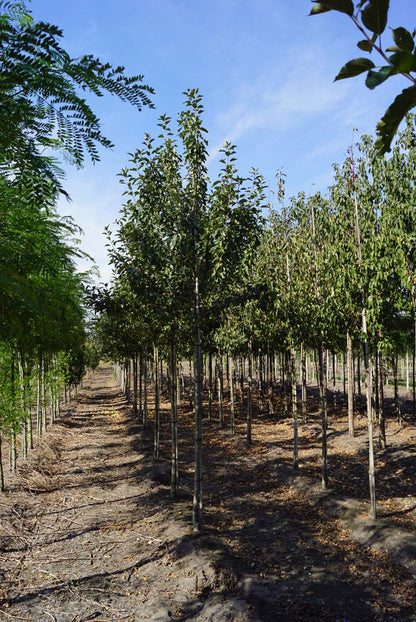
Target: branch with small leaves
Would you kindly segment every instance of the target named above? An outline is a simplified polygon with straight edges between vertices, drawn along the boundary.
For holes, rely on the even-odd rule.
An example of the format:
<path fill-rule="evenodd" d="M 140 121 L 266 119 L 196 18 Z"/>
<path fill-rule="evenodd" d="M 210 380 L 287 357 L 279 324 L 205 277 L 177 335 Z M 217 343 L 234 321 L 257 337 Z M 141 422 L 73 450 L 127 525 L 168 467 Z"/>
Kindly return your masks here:
<path fill-rule="evenodd" d="M 327 0 L 323 2 L 313 0 L 314 4 L 309 15 L 314 15 L 334 10 L 348 15 L 364 37 L 357 44 L 360 50 L 370 53 L 374 50 L 381 56 L 385 64 L 378 67 L 370 58 L 364 57 L 355 58 L 344 65 L 336 77 L 334 81 L 357 76 L 367 71 L 365 84 L 369 89 L 374 89 L 392 76 L 400 74 L 412 82 L 411 86 L 399 93 L 378 123 L 376 131 L 377 135 L 376 148 L 378 155 L 382 155 L 391 150 L 391 144 L 400 124 L 404 118 L 416 105 L 416 70 L 415 31 L 411 32 L 404 27 L 392 28 L 393 45 L 383 49 L 381 42 L 381 35 L 387 27 L 389 4 L 389 0 L 360 0 L 354 8 L 353 0 Z"/>

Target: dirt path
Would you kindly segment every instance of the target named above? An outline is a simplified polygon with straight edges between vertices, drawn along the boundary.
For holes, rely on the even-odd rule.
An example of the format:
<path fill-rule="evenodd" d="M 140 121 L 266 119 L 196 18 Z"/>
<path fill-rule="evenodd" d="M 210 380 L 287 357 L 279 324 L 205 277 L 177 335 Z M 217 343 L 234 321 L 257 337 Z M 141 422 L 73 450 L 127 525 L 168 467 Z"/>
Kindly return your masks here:
<path fill-rule="evenodd" d="M 36 622 L 122 622 L 167 621 L 221 622 L 328 621 L 346 622 L 415 620 L 415 575 L 390 560 L 387 553 L 351 541 L 350 532 L 325 510 L 325 500 L 312 493 L 309 480 L 291 478 L 276 437 L 265 442 L 258 427 L 254 450 L 244 450 L 243 439 L 207 426 L 205 456 L 207 520 L 209 526 L 204 536 L 196 538 L 191 533 L 189 520 L 191 502 L 189 492 L 175 503 L 169 501 L 167 462 L 155 466 L 149 458 L 149 438 L 143 436 L 114 381 L 110 368 L 101 368 L 84 387 L 73 406 L 52 429 L 16 479 L 11 490 L 0 498 L 0 620 L 26 620 Z M 185 486 L 191 472 L 192 420 L 184 419 L 182 426 L 181 469 Z"/>
<path fill-rule="evenodd" d="M 127 620 L 156 619 L 160 608 L 160 619 L 168 619 L 165 608 L 147 606 L 137 615 L 130 612 L 140 612 L 141 604 L 148 602 L 149 578 L 142 570 L 150 559 L 154 565 L 166 550 L 169 539 L 161 534 L 165 528 L 160 524 L 164 513 L 155 504 L 157 498 L 152 498 L 151 481 L 147 479 L 144 456 L 138 450 L 128 408 L 114 382 L 110 368 L 99 371 L 79 395 L 75 409 L 57 425 L 41 445 L 39 455 L 21 475 L 22 490 L 11 491 L 0 500 L 3 559 L 2 597 L 6 599 L 1 607 L 4 618 L 42 621 Z"/>

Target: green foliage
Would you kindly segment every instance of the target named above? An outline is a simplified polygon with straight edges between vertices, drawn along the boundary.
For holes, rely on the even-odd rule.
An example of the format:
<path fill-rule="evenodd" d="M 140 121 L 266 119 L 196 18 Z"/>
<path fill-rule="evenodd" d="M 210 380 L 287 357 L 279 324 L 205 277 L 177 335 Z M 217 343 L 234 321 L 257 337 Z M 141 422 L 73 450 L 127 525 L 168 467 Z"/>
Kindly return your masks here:
<path fill-rule="evenodd" d="M 376 148 L 379 153 L 389 150 L 393 139 L 403 119 L 416 105 L 416 85 L 404 90 L 399 94 L 378 123 L 377 128 L 378 137 L 376 143 Z"/>
<path fill-rule="evenodd" d="M 253 255 L 261 230 L 260 208 L 264 201 L 261 176 L 254 169 L 249 184 L 239 176 L 235 166 L 235 147 L 227 143 L 223 149 L 222 169 L 218 179 L 210 185 L 206 170 L 207 144 L 201 118 L 203 110 L 201 96 L 197 90 L 189 90 L 184 110 L 178 116 L 178 139 L 174 135 L 169 118 L 163 115 L 158 122 L 162 132 L 156 140 L 147 135 L 141 148 L 132 155 L 129 166 L 121 172 L 121 181 L 125 188 L 125 201 L 115 236 L 109 233 L 111 260 L 117 273 L 116 290 L 131 302 L 129 309 L 144 321 L 146 337 L 161 344 L 170 339 L 171 331 L 184 339 L 186 348 L 191 345 L 194 317 L 193 300 L 196 277 L 203 311 L 202 323 L 207 337 L 223 321 L 222 314 L 232 302 L 240 299 L 253 261 Z"/>
<path fill-rule="evenodd" d="M 75 259 L 85 255 L 77 248 L 74 237 L 79 231 L 70 218 L 58 218 L 55 208 L 58 192 L 65 193 L 61 183 L 63 175 L 54 158 L 45 155 L 45 151 L 63 155 L 79 168 L 87 156 L 95 163 L 99 158 L 99 147 L 112 147 L 111 141 L 102 134 L 100 121 L 85 99 L 85 94 L 101 96 L 109 92 L 139 109 L 152 105 L 149 97 L 152 91 L 143 81 L 143 76 L 127 77 L 123 67 L 114 68 L 89 54 L 73 60 L 61 45 L 62 33 L 58 27 L 44 22 L 35 23 L 23 1 L 11 2 L 0 0 L 0 338 L 0 364 L 2 376 L 0 387 L 0 430 L 15 429 L 27 416 L 33 396 L 34 376 L 57 398 L 64 381 L 75 385 L 82 377 L 86 364 L 97 365 L 97 353 L 88 352 L 85 346 L 84 293 L 83 275 L 76 273 Z"/>
<path fill-rule="evenodd" d="M 390 66 L 385 66 L 387 67 L 383 67 L 378 71 L 374 71 L 372 70 L 368 71 L 367 77 L 365 83 L 368 88 L 373 89 L 389 78 L 395 70 Z"/>
<path fill-rule="evenodd" d="M 39 357 L 50 360 L 60 353 L 81 349 L 85 338 L 82 277 L 75 272 L 74 258 L 82 255 L 72 238 L 79 232 L 71 219 L 58 217 L 54 209 L 56 190 L 53 184 L 31 177 L 32 172 L 29 168 L 24 179 L 10 179 L 0 174 L 0 346 L 7 354 L 3 361 L 6 366 L 4 378 L 10 378 L 0 388 L 0 401 L 3 405 L 0 425 L 3 430 L 19 426 L 26 416 L 30 403 L 36 399 L 33 395 L 34 385 L 32 381 Z M 62 379 L 62 369 L 47 378 L 48 387 L 58 392 L 56 374 Z M 24 378 L 17 383 L 17 360 L 24 369 Z"/>
<path fill-rule="evenodd" d="M 413 36 L 409 31 L 402 27 L 398 27 L 400 28 L 392 29 L 392 33 L 393 39 L 397 47 L 391 51 L 396 51 L 398 50 L 412 52 L 414 48 L 414 40 Z"/>
<path fill-rule="evenodd" d="M 348 62 L 340 71 L 336 77 L 334 81 L 355 76 L 367 71 L 375 66 L 371 60 L 364 58 L 358 58 Z"/>
<path fill-rule="evenodd" d="M 286 204 L 281 188 L 277 194 L 278 201 L 270 213 L 254 263 L 253 280 L 255 295 L 239 308 L 231 307 L 228 313 L 229 322 L 221 327 L 220 344 L 232 339 L 237 351 L 245 351 L 244 344 L 249 326 L 259 346 L 285 350 L 290 344 L 315 348 L 321 344 L 335 352 L 343 348 L 347 329 L 357 343 L 361 338 L 362 291 L 364 295 L 370 344 L 387 352 L 401 348 L 406 338 L 412 340 L 412 320 L 416 308 L 415 247 L 416 223 L 414 213 L 416 170 L 414 118 L 409 117 L 405 131 L 399 134 L 390 159 L 375 159 L 375 142 L 369 137 L 361 137 L 356 160 L 352 150 L 343 164 L 335 167 L 335 181 L 328 199 L 318 194 L 308 197 L 301 193 Z M 354 205 L 356 198 L 358 206 L 358 223 L 360 235 L 360 255 L 357 249 L 357 234 Z"/>
<path fill-rule="evenodd" d="M 64 354 L 62 364 L 63 376 L 67 386 L 75 386 L 80 383 L 84 375 L 86 367 L 86 353 L 84 349 L 77 350 L 71 350 Z"/>
<path fill-rule="evenodd" d="M 334 80 L 352 77 L 367 72 L 365 84 L 369 89 L 374 89 L 392 76 L 400 73 L 416 85 L 416 57 L 414 53 L 414 38 L 415 34 L 403 27 L 392 29 L 392 35 L 395 46 L 390 46 L 383 50 L 380 37 L 386 28 L 388 19 L 389 0 L 364 0 L 358 3 L 355 12 L 352 2 L 345 5 L 341 2 L 318 2 L 314 1 L 314 5 L 310 14 L 312 15 L 335 10 L 348 14 L 365 38 L 360 40 L 357 45 L 363 51 L 371 53 L 375 49 L 379 54 L 385 63 L 379 70 L 375 71 L 375 64 L 371 60 L 364 58 L 355 59 L 345 64 Z M 382 155 L 391 150 L 391 144 L 400 124 L 408 112 L 416 106 L 415 85 L 402 91 L 388 108 L 377 125 L 377 136 L 376 147 L 378 155 Z"/>
<path fill-rule="evenodd" d="M 53 161 L 42 156 L 45 149 L 64 153 L 76 166 L 81 166 L 87 155 L 93 162 L 99 159 L 98 146 L 112 147 L 111 141 L 102 134 L 99 120 L 81 93 L 89 93 L 100 96 L 108 92 L 131 104 L 140 110 L 143 106 L 151 106 L 149 95 L 153 92 L 143 81 L 143 76 L 128 77 L 121 66 L 115 68 L 89 54 L 73 60 L 61 45 L 62 31 L 57 27 L 44 22 L 34 22 L 23 2 L 13 3 L 1 1 L 0 6 L 0 106 L 0 171 L 22 173 L 28 168 L 40 172 L 60 189 L 59 179 Z"/>
<path fill-rule="evenodd" d="M 358 146 L 359 156 L 355 162 L 352 152 L 342 167 L 337 167 L 335 174 L 336 183 L 331 189 L 332 202 L 340 216 L 337 226 L 343 245 L 337 249 L 343 266 L 337 277 L 344 300 L 343 305 L 347 311 L 346 320 L 349 331 L 360 325 L 360 307 L 365 305 L 370 343 L 387 352 L 398 347 L 406 333 L 412 340 L 413 292 L 413 259 L 416 221 L 413 214 L 415 174 L 413 165 L 415 160 L 413 118 L 409 117 L 405 131 L 399 134 L 391 157 L 387 160 L 374 158 L 375 148 L 373 140 L 365 135 Z M 357 199 L 360 239 L 360 254 L 357 250 L 357 232 L 354 225 L 353 200 Z M 363 299 L 357 295 L 361 290 Z"/>
<path fill-rule="evenodd" d="M 389 5 L 389 0 L 368 0 L 368 2 L 360 3 L 362 5 L 361 12 L 361 17 L 363 25 L 372 32 L 379 35 L 386 29 Z"/>
<path fill-rule="evenodd" d="M 315 2 L 315 3 L 310 13 L 312 15 L 327 12 L 331 10 L 336 10 L 347 14 L 351 16 L 354 11 L 354 6 L 352 0 L 325 0 L 325 2 Z"/>

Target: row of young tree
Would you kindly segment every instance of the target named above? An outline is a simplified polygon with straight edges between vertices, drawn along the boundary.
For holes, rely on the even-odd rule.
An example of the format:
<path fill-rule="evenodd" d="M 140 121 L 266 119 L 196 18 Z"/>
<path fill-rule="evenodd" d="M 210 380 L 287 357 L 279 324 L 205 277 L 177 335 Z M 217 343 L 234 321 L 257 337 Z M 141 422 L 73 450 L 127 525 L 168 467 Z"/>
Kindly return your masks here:
<path fill-rule="evenodd" d="M 151 89 L 143 84 L 142 76 L 128 77 L 122 67 L 115 68 L 89 54 L 73 60 L 61 44 L 62 31 L 54 25 L 34 21 L 23 0 L 5 1 L 0 2 L 0 352 L 0 491 L 4 488 L 1 449 L 2 436 L 9 440 L 11 469 L 16 467 L 16 434 L 21 433 L 21 455 L 25 456 L 33 444 L 32 419 L 36 422 L 36 430 L 40 435 L 57 415 L 61 393 L 80 382 L 87 364 L 95 364 L 96 358 L 86 346 L 85 276 L 76 271 L 76 259 L 81 255 L 75 239 L 80 232 L 72 220 L 58 215 L 56 207 L 58 196 L 66 195 L 63 185 L 63 174 L 56 156 L 61 155 L 80 168 L 87 157 L 94 162 L 99 159 L 98 147 L 111 147 L 111 142 L 102 133 L 99 120 L 84 98 L 86 93 L 100 96 L 108 91 L 139 109 L 150 104 Z"/>
<path fill-rule="evenodd" d="M 2 215 L 0 221 L 1 286 L 0 369 L 1 378 L 0 393 L 0 465 L 1 461 L 1 434 L 8 437 L 10 449 L 10 466 L 13 471 L 16 467 L 16 435 L 21 431 L 22 439 L 21 454 L 24 458 L 33 446 L 32 413 L 36 411 L 37 433 L 44 433 L 48 420 L 53 421 L 58 411 L 59 400 L 64 387 L 78 384 L 84 372 L 85 331 L 82 278 L 75 270 L 74 257 L 77 253 L 69 239 L 75 231 L 72 224 L 57 217 L 45 194 L 43 204 L 34 203 L 28 193 L 16 182 L 1 176 L 0 209 Z M 0 490 L 4 489 L 4 476 L 0 468 Z"/>
<path fill-rule="evenodd" d="M 305 385 L 305 352 L 316 352 L 322 414 L 322 486 L 328 486 L 326 435 L 327 421 L 327 352 L 346 354 L 349 392 L 349 432 L 354 435 L 353 388 L 353 359 L 361 354 L 366 380 L 369 439 L 369 478 L 372 516 L 376 514 L 373 425 L 377 415 L 380 446 L 386 446 L 382 381 L 387 360 L 397 361 L 398 354 L 411 350 L 414 364 L 416 303 L 415 286 L 414 144 L 413 117 L 399 136 L 390 159 L 376 159 L 373 139 L 364 136 L 342 165 L 335 166 L 334 181 L 326 196 L 301 194 L 286 201 L 283 174 L 278 173 L 276 189 L 268 189 L 257 169 L 244 179 L 236 169 L 235 147 L 228 143 L 223 147 L 219 176 L 212 183 L 207 176 L 207 136 L 202 124 L 203 105 L 198 90 L 189 90 L 174 133 L 171 119 L 162 115 L 156 140 L 148 135 L 120 176 L 125 198 L 115 233 L 107 229 L 109 250 L 115 277 L 112 286 L 90 292 L 98 314 L 97 333 L 109 359 L 132 365 L 134 409 L 147 418 L 147 406 L 142 408 L 143 377 L 147 377 L 147 362 L 153 361 L 155 389 L 155 458 L 159 457 L 160 414 L 159 409 L 160 357 L 168 363 L 171 399 L 171 426 L 172 448 L 171 491 L 174 497 L 178 489 L 178 361 L 193 359 L 195 419 L 195 469 L 193 511 L 194 530 L 200 531 L 203 521 L 202 468 L 202 388 L 207 387 L 207 413 L 211 413 L 213 380 L 212 356 L 217 357 L 220 381 L 222 360 L 226 361 L 230 381 L 231 427 L 234 432 L 234 400 L 237 363 L 243 355 L 247 366 L 239 365 L 246 372 L 247 442 L 251 443 L 253 364 L 254 353 L 273 389 L 278 375 L 272 373 L 277 354 L 282 365 L 285 388 L 289 382 L 294 425 L 294 467 L 299 465 L 298 444 L 297 384 Z"/>
<path fill-rule="evenodd" d="M 232 355 L 244 355 L 247 361 L 247 442 L 251 440 L 253 353 L 264 352 L 269 370 L 277 352 L 291 386 L 294 423 L 294 467 L 298 464 L 297 439 L 296 358 L 313 349 L 317 354 L 322 410 L 322 482 L 327 486 L 325 351 L 347 351 L 351 382 L 352 352 L 362 348 L 366 374 L 369 433 L 369 469 L 372 512 L 375 516 L 375 481 L 372 431 L 373 399 L 378 411 L 381 444 L 386 442 L 383 430 L 382 384 L 384 359 L 410 347 L 415 354 L 414 214 L 414 131 L 410 122 L 387 160 L 376 159 L 372 138 L 363 137 L 356 163 L 352 154 L 335 171 L 335 180 L 326 197 L 300 195 L 286 202 L 281 174 L 274 195 L 255 168 L 247 179 L 240 176 L 235 166 L 235 147 L 225 144 L 218 179 L 210 183 L 207 172 L 207 143 L 202 122 L 202 103 L 198 91 L 188 91 L 185 109 L 179 116 L 176 137 L 168 117 L 160 118 L 160 134 L 156 140 L 148 136 L 121 175 L 126 197 L 117 233 L 108 237 L 116 278 L 112 289 L 90 294 L 101 315 L 97 328 L 109 356 L 120 361 L 133 360 L 134 389 L 137 397 L 137 379 L 143 378 L 147 361 L 152 358 L 155 371 L 155 453 L 159 448 L 158 358 L 169 359 L 172 412 L 172 495 L 178 488 L 177 359 L 193 357 L 195 392 L 195 478 L 193 512 L 194 527 L 201 530 L 203 520 L 202 469 L 203 355 L 228 355 L 228 365 L 234 366 Z M 10 437 L 11 461 L 14 465 L 16 431 L 23 430 L 23 454 L 31 443 L 31 413 L 36 409 L 38 431 L 45 429 L 47 401 L 53 419 L 62 378 L 70 385 L 82 376 L 85 336 L 82 277 L 75 272 L 74 224 L 57 216 L 55 205 L 58 194 L 64 192 L 56 160 L 44 152 L 61 153 L 79 167 L 86 156 L 98 160 L 98 147 L 112 144 L 102 133 L 99 120 L 79 92 L 111 93 L 139 108 L 150 105 L 150 90 L 139 76 L 132 77 L 90 55 L 73 60 L 60 44 L 61 32 L 56 26 L 33 21 L 23 1 L 0 1 L 0 126 L 0 254 L 0 362 L 2 377 L 0 393 L 0 432 Z M 411 54 L 414 44 L 402 30 L 393 38 Z M 374 31 L 370 7 L 364 7 L 366 26 Z M 349 425 L 353 434 L 352 398 Z M 334 2 L 320 10 L 338 9 Z M 350 16 L 352 3 L 343 4 Z M 212 363 L 207 363 L 208 376 L 212 375 Z M 401 107 L 399 116 L 411 107 Z"/>

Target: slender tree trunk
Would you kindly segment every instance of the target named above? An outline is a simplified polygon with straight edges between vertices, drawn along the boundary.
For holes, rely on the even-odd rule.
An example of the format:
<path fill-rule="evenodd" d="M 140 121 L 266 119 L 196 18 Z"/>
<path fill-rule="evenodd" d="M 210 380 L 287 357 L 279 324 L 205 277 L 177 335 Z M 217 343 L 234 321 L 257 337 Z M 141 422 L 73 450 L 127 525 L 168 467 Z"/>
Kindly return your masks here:
<path fill-rule="evenodd" d="M 357 358 L 357 384 L 358 394 L 360 402 L 361 404 L 362 399 L 362 395 L 361 376 L 361 360 L 360 353 L 358 353 Z"/>
<path fill-rule="evenodd" d="M 292 399 L 293 428 L 294 432 L 294 439 L 293 462 L 293 466 L 296 471 L 299 466 L 298 436 L 298 424 L 297 401 L 297 390 L 296 367 L 296 351 L 293 345 L 291 347 L 291 377 Z"/>
<path fill-rule="evenodd" d="M 259 358 L 254 352 L 252 356 L 253 364 L 253 388 L 254 390 L 254 386 L 257 390 L 258 395 L 259 393 L 260 382 L 259 375 Z"/>
<path fill-rule="evenodd" d="M 120 381 L 119 379 L 120 384 L 124 397 L 126 397 L 126 388 L 125 369 L 125 364 L 120 363 L 120 373 L 119 371 L 120 377 Z"/>
<path fill-rule="evenodd" d="M 319 352 L 317 352 L 314 348 L 314 369 L 316 377 L 316 382 L 318 390 L 318 397 L 319 403 L 321 406 L 322 402 L 322 395 L 320 377 L 319 356 Z"/>
<path fill-rule="evenodd" d="M 235 432 L 235 401 L 234 392 L 235 394 L 234 387 L 235 383 L 234 364 L 234 359 L 232 355 L 229 359 L 230 386 L 230 429 L 232 434 L 236 433 Z"/>
<path fill-rule="evenodd" d="M 269 414 L 274 415 L 274 358 L 269 348 L 268 353 L 269 362 L 268 365 L 269 374 L 268 385 L 268 410 Z"/>
<path fill-rule="evenodd" d="M 32 450 L 34 446 L 33 437 L 32 413 L 32 410 L 30 405 L 28 405 L 27 429 L 27 445 L 29 450 Z"/>
<path fill-rule="evenodd" d="M 36 418 L 37 435 L 40 436 L 42 433 L 42 397 L 41 399 L 42 393 L 42 370 L 43 366 L 42 355 L 42 351 L 39 352 L 38 365 L 37 392 Z M 65 389 L 66 391 L 66 384 Z"/>
<path fill-rule="evenodd" d="M 399 363 L 398 358 L 398 354 L 393 354 L 392 360 L 393 364 L 394 388 L 394 405 L 398 424 L 401 425 L 402 421 L 401 420 L 401 409 L 399 393 L 398 382 L 398 367 Z"/>
<path fill-rule="evenodd" d="M 373 409 L 373 413 L 375 413 L 374 422 L 376 422 L 379 418 L 380 401 L 379 392 L 379 351 L 376 345 L 375 352 L 374 360 L 375 364 L 374 366 L 373 383 L 373 390 L 374 400 Z"/>
<path fill-rule="evenodd" d="M 54 401 L 53 390 L 52 385 L 50 385 L 49 392 L 49 421 L 51 425 L 54 423 Z M 76 389 L 77 391 L 77 386 Z"/>
<path fill-rule="evenodd" d="M 271 380 L 274 390 L 276 390 L 277 380 L 277 367 L 278 369 L 277 360 L 277 355 L 273 350 L 273 353 L 271 353 L 271 374 L 272 372 Z"/>
<path fill-rule="evenodd" d="M 326 384 L 328 388 L 329 382 L 330 358 L 330 354 L 328 349 L 326 349 L 325 352 L 325 360 L 326 380 Z"/>
<path fill-rule="evenodd" d="M 202 390 L 202 354 L 201 331 L 200 302 L 199 281 L 198 274 L 195 275 L 194 288 L 194 322 L 195 336 L 194 356 L 195 378 L 195 465 L 194 484 L 193 507 L 193 530 L 199 533 L 202 529 L 203 521 L 203 491 L 202 468 L 202 421 L 203 413 Z"/>
<path fill-rule="evenodd" d="M 192 369 L 194 365 L 191 359 L 189 362 L 189 408 L 192 412 L 193 407 L 193 403 L 195 391 L 195 370 Z"/>
<path fill-rule="evenodd" d="M 328 476 L 327 453 L 327 391 L 324 355 L 322 344 L 320 342 L 318 349 L 319 371 L 319 381 L 321 397 L 322 434 L 322 452 L 321 456 L 322 478 L 322 488 L 326 489 L 328 485 Z"/>
<path fill-rule="evenodd" d="M 154 409 L 155 413 L 154 430 L 154 459 L 159 462 L 160 456 L 160 398 L 159 391 L 160 393 L 159 376 L 159 353 L 158 344 L 154 344 L 154 390 L 155 394 L 154 399 Z"/>
<path fill-rule="evenodd" d="M 413 304 L 414 321 L 413 328 L 413 342 L 412 363 L 412 391 L 413 413 L 413 417 L 416 418 L 416 301 L 414 301 Z"/>
<path fill-rule="evenodd" d="M 342 374 L 343 394 L 343 403 L 345 403 L 347 399 L 346 380 L 346 353 L 344 349 L 343 348 L 342 357 Z"/>
<path fill-rule="evenodd" d="M 319 388 L 319 374 L 318 367 L 317 356 L 315 348 L 313 350 L 313 355 L 311 359 L 310 358 L 311 376 L 311 382 L 315 384 L 315 380 Z"/>
<path fill-rule="evenodd" d="M 406 351 L 406 392 L 410 391 L 409 390 L 409 353 L 407 349 Z"/>
<path fill-rule="evenodd" d="M 252 379 L 253 369 L 252 352 L 252 348 L 251 341 L 249 341 L 248 348 L 248 376 L 247 399 L 247 417 L 246 440 L 247 444 L 249 447 L 252 443 Z"/>
<path fill-rule="evenodd" d="M 2 450 L 2 439 L 1 430 L 0 433 L 0 492 L 3 492 L 5 489 L 4 476 L 3 469 Z"/>
<path fill-rule="evenodd" d="M 47 358 L 43 357 L 41 375 L 41 434 L 45 434 L 47 430 L 47 413 L 46 394 L 47 394 L 45 378 L 48 366 L 48 362 Z M 69 401 L 71 398 L 71 390 L 69 386 Z"/>
<path fill-rule="evenodd" d="M 284 413 L 285 419 L 289 414 L 289 407 L 288 384 L 288 356 L 285 350 L 282 354 L 282 385 L 283 393 L 284 409 Z"/>
<path fill-rule="evenodd" d="M 59 394 L 57 394 L 55 400 L 55 406 L 56 418 L 58 419 L 60 416 L 60 398 Z"/>
<path fill-rule="evenodd" d="M 143 364 L 143 426 L 147 428 L 148 418 L 148 366 L 147 347 L 144 351 Z"/>
<path fill-rule="evenodd" d="M 268 395 L 270 382 L 269 383 L 270 374 L 269 365 L 270 357 L 269 346 L 267 346 L 266 352 L 263 356 L 264 362 L 264 389 L 265 395 Z"/>
<path fill-rule="evenodd" d="M 25 418 L 22 422 L 21 429 L 21 454 L 23 459 L 26 460 L 28 455 L 27 448 L 27 421 Z"/>
<path fill-rule="evenodd" d="M 354 421 L 354 381 L 353 358 L 353 349 L 351 336 L 348 330 L 347 333 L 347 362 L 348 384 L 348 422 L 349 436 L 353 438 L 355 434 Z"/>
<path fill-rule="evenodd" d="M 241 404 L 243 404 L 244 398 L 244 372 L 245 362 L 243 356 L 240 356 L 240 380 L 239 384 L 240 388 L 240 398 Z"/>
<path fill-rule="evenodd" d="M 332 353 L 332 381 L 333 399 L 333 403 L 336 408 L 337 404 L 337 385 L 336 381 L 337 381 L 336 375 L 337 371 L 336 366 L 337 368 L 337 358 L 335 353 Z"/>
<path fill-rule="evenodd" d="M 310 368 L 311 366 L 310 361 L 310 357 L 309 357 L 308 356 L 306 349 L 304 353 L 305 363 L 305 377 L 306 383 L 308 382 L 309 378 Z M 308 358 L 309 358 L 309 364 L 308 366 Z"/>
<path fill-rule="evenodd" d="M 24 394 L 23 399 L 24 403 L 24 407 L 27 419 L 27 449 L 32 450 L 34 446 L 33 439 L 32 411 L 31 397 L 30 388 L 30 369 L 28 365 L 25 365 L 22 359 L 23 378 L 24 384 Z"/>
<path fill-rule="evenodd" d="M 181 388 L 182 368 L 181 363 L 177 363 L 177 402 L 178 406 L 180 406 L 182 397 L 181 396 Z"/>
<path fill-rule="evenodd" d="M 306 353 L 303 344 L 301 346 L 301 373 L 302 387 L 301 391 L 302 411 L 302 418 L 304 424 L 307 420 L 307 384 Z"/>
<path fill-rule="evenodd" d="M 220 352 L 217 358 L 217 370 L 218 376 L 217 374 L 218 398 L 219 420 L 220 429 L 224 428 L 224 419 L 223 396 L 223 358 Z"/>
<path fill-rule="evenodd" d="M 178 491 L 179 482 L 178 439 L 178 420 L 177 397 L 177 365 L 176 342 L 176 334 L 174 329 L 172 329 L 171 340 L 171 381 L 170 385 L 171 391 L 171 434 L 172 438 L 171 459 L 171 498 L 176 498 Z"/>
<path fill-rule="evenodd" d="M 143 353 L 140 349 L 139 359 L 138 380 L 138 413 L 140 421 L 143 421 Z"/>
<path fill-rule="evenodd" d="M 128 359 L 126 363 L 126 398 L 129 403 L 131 403 L 131 359 Z"/>
<path fill-rule="evenodd" d="M 138 358 L 137 353 L 134 353 L 132 361 L 133 365 L 133 414 L 137 417 L 138 411 Z"/>
<path fill-rule="evenodd" d="M 208 408 L 208 413 L 209 421 L 212 421 L 213 413 L 213 389 L 212 385 L 213 381 L 213 375 L 212 371 L 213 359 L 211 351 L 208 356 L 208 399 L 209 403 Z"/>
<path fill-rule="evenodd" d="M 263 353 L 261 348 L 259 348 L 258 355 L 258 375 L 259 381 L 258 386 L 259 408 L 262 412 L 263 409 L 264 391 L 264 360 Z"/>
<path fill-rule="evenodd" d="M 12 472 L 16 472 L 17 460 L 16 434 L 15 430 L 10 431 L 9 450 L 9 461 L 10 471 Z"/>
<path fill-rule="evenodd" d="M 371 365 L 369 355 L 368 342 L 366 337 L 363 344 L 364 356 L 365 374 L 366 396 L 367 409 L 368 429 L 369 461 L 369 481 L 370 503 L 370 515 L 374 520 L 376 517 L 376 498 L 375 475 L 374 443 L 373 426 L 372 399 L 372 382 Z M 365 328 L 364 334 L 367 335 L 366 325 L 365 308 L 363 308 L 363 325 Z"/>
<path fill-rule="evenodd" d="M 20 354 L 18 356 L 19 388 L 20 386 L 20 408 L 22 415 L 23 421 L 22 419 L 21 438 L 21 447 L 22 455 L 23 459 L 26 459 L 28 454 L 27 423 L 27 418 L 25 392 L 25 380 L 24 375 L 23 366 Z"/>
<path fill-rule="evenodd" d="M 365 372 L 366 397 L 367 409 L 368 431 L 369 465 L 369 482 L 370 504 L 370 515 L 374 520 L 376 517 L 376 498 L 375 475 L 374 447 L 373 430 L 372 393 L 372 372 L 369 354 L 367 321 L 366 302 L 365 290 L 361 289 L 361 330 L 363 337 L 363 352 Z M 357 196 L 355 191 L 353 195 L 354 202 L 355 224 L 355 235 L 357 246 L 357 252 L 358 264 L 361 268 L 362 262 L 360 232 L 358 208 Z"/>
<path fill-rule="evenodd" d="M 378 350 L 378 357 L 379 379 L 379 409 L 378 413 L 379 431 L 379 447 L 382 449 L 386 448 L 387 444 L 386 442 L 385 419 L 385 414 L 384 410 L 385 406 L 384 401 L 384 386 L 383 382 L 384 368 L 384 364 L 382 352 Z"/>

